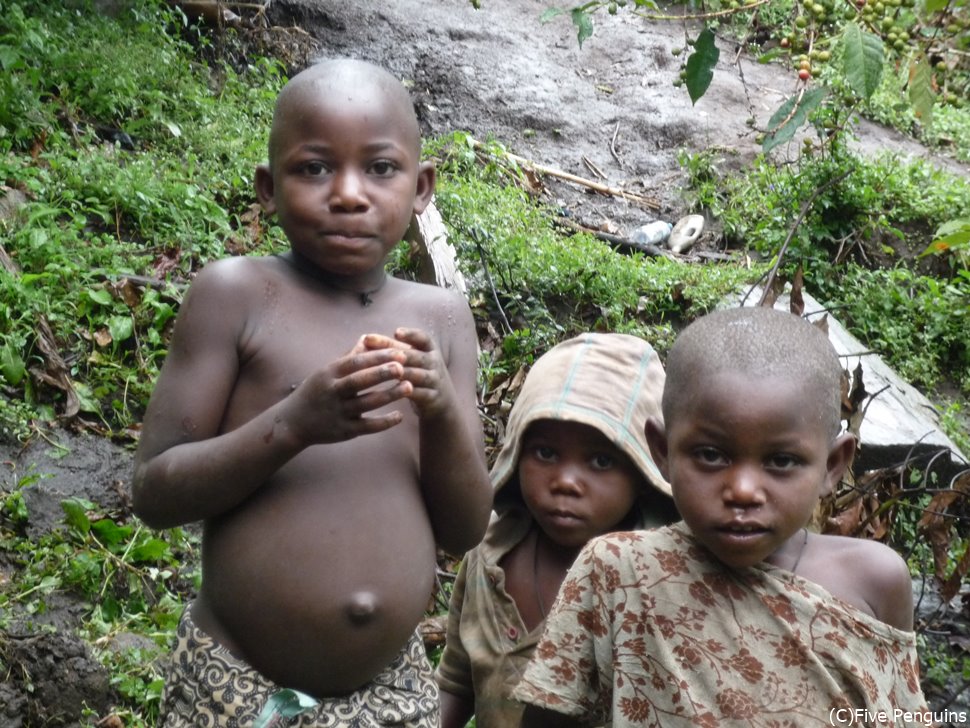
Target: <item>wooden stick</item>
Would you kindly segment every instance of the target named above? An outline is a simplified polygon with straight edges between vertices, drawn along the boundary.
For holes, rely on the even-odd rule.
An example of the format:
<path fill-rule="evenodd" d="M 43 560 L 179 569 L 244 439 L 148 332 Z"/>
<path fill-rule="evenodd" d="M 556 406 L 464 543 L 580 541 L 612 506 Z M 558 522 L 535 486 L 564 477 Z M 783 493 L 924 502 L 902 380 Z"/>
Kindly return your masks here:
<path fill-rule="evenodd" d="M 671 257 L 670 252 L 656 245 L 645 243 L 638 243 L 627 238 L 591 229 L 567 218 L 562 217 L 556 220 L 556 223 L 575 231 L 587 233 L 601 240 L 628 250 L 635 250 L 650 256 L 659 257 L 663 256 Z"/>
<path fill-rule="evenodd" d="M 598 183 L 554 168 L 539 164 L 525 158 L 506 151 L 502 154 L 510 161 L 539 173 L 559 178 L 588 188 L 600 193 L 621 198 L 644 206 L 657 211 L 662 207 L 656 200 Z M 480 149 L 486 149 L 485 145 L 476 140 L 472 140 L 473 145 Z"/>

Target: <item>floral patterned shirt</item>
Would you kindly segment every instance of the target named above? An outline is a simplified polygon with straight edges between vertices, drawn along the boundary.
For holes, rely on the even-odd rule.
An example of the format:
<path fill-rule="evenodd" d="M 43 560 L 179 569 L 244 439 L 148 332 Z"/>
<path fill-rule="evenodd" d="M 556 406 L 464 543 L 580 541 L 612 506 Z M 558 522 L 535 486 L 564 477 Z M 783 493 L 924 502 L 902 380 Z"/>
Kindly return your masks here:
<path fill-rule="evenodd" d="M 592 724 L 612 722 L 612 726 L 763 726 L 767 727 L 928 725 L 926 704 L 919 681 L 915 634 L 897 629 L 841 601 L 816 584 L 767 564 L 736 570 L 726 568 L 698 543 L 683 523 L 652 531 L 608 534 L 588 542 L 564 582 L 535 655 L 513 695 L 521 701 L 563 713 Z"/>

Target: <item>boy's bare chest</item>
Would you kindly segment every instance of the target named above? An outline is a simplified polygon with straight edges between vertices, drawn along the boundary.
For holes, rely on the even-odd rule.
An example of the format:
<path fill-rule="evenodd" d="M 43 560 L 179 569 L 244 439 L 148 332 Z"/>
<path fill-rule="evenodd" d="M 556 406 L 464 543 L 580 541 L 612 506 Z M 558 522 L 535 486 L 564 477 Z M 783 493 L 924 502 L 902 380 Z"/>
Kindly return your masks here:
<path fill-rule="evenodd" d="M 306 376 L 324 367 L 335 366 L 351 352 L 362 336 L 374 333 L 392 337 L 396 328 L 421 325 L 420 317 L 407 306 L 393 301 L 376 302 L 364 307 L 354 297 L 311 295 L 291 292 L 256 317 L 240 341 L 239 362 L 239 381 L 251 381 L 283 392 L 302 381 Z"/>

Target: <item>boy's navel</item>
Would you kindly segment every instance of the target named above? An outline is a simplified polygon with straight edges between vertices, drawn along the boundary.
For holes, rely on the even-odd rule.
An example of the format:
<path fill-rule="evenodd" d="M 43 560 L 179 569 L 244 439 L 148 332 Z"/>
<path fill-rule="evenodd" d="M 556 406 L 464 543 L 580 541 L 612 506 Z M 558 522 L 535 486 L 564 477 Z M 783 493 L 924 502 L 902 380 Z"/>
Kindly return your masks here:
<path fill-rule="evenodd" d="M 355 624 L 364 624 L 373 620 L 377 611 L 377 599 L 374 593 L 367 591 L 362 591 L 351 595 L 346 611 L 351 622 Z"/>

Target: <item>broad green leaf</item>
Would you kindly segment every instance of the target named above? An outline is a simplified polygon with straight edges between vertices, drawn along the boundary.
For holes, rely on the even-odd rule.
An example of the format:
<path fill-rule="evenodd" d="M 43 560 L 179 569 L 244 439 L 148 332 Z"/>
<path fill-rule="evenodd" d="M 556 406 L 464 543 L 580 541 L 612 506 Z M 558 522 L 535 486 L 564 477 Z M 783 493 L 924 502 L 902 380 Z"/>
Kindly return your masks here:
<path fill-rule="evenodd" d="M 797 94 L 786 101 L 773 115 L 769 121 L 769 131 L 762 145 L 763 150 L 766 154 L 773 148 L 790 140 L 801 126 L 807 122 L 809 115 L 815 111 L 828 93 L 824 87 L 816 87 L 807 90 L 801 96 L 800 101 Z"/>
<path fill-rule="evenodd" d="M 91 524 L 91 530 L 103 544 L 110 546 L 119 544 L 131 535 L 133 529 L 129 526 L 120 526 L 110 519 L 103 518 Z"/>
<path fill-rule="evenodd" d="M 854 92 L 867 101 L 878 87 L 884 63 L 884 47 L 880 37 L 864 30 L 856 23 L 850 22 L 845 25 L 841 38 L 843 70 L 846 80 Z"/>
<path fill-rule="evenodd" d="M 17 386 L 22 381 L 25 371 L 25 363 L 15 348 L 7 342 L 0 349 L 0 374 L 7 383 L 13 386 Z"/>
<path fill-rule="evenodd" d="M 945 236 L 960 231 L 970 231 L 970 218 L 964 218 L 948 221 L 940 225 L 936 232 L 936 236 Z"/>
<path fill-rule="evenodd" d="M 274 694 L 268 699 L 254 724 L 254 728 L 270 728 L 277 725 L 285 725 L 288 719 L 300 714 L 317 705 L 319 701 L 298 691 L 290 689 L 282 689 Z M 279 719 L 283 719 L 282 724 Z"/>
<path fill-rule="evenodd" d="M 131 316 L 113 316 L 108 319 L 107 324 L 110 335 L 115 343 L 127 340 L 133 335 L 133 322 Z"/>
<path fill-rule="evenodd" d="M 17 49 L 7 46 L 0 46 L 0 65 L 4 70 L 8 70 L 21 60 L 21 54 Z"/>
<path fill-rule="evenodd" d="M 577 34 L 578 43 L 581 48 L 585 40 L 593 34 L 593 23 L 587 11 L 582 7 L 572 9 L 571 14 L 572 20 L 578 31 Z"/>
<path fill-rule="evenodd" d="M 94 395 L 88 385 L 83 382 L 77 380 L 73 382 L 75 393 L 77 395 L 81 411 L 92 413 L 100 413 L 101 410 L 99 401 Z"/>
<path fill-rule="evenodd" d="M 970 228 L 962 231 L 956 232 L 936 239 L 921 253 L 919 257 L 923 257 L 928 255 L 945 253 L 957 249 L 970 248 Z"/>
<path fill-rule="evenodd" d="M 685 83 L 693 105 L 705 94 L 713 78 L 713 72 L 719 56 L 719 50 L 716 46 L 714 33 L 709 28 L 705 28 L 695 41 L 694 50 L 687 60 Z"/>
<path fill-rule="evenodd" d="M 908 96 L 916 115 L 924 126 L 928 127 L 931 123 L 935 95 L 932 88 L 932 69 L 928 60 L 925 55 L 921 55 L 918 60 L 914 62 L 910 69 L 910 75 L 908 89 Z"/>
<path fill-rule="evenodd" d="M 924 7 L 926 12 L 931 13 L 940 11 L 946 8 L 950 4 L 951 0 L 924 0 Z"/>
<path fill-rule="evenodd" d="M 106 289 L 88 289 L 87 292 L 89 298 L 96 303 L 103 305 L 110 305 L 113 300 L 111 295 Z"/>
<path fill-rule="evenodd" d="M 140 545 L 133 547 L 129 552 L 129 558 L 134 562 L 154 562 L 158 560 L 168 552 L 169 548 L 168 544 L 164 541 L 160 539 L 151 539 Z"/>
<path fill-rule="evenodd" d="M 37 274 L 25 273 L 21 275 L 20 282 L 26 287 L 31 286 L 38 281 L 44 281 L 52 276 L 46 273 Z"/>
<path fill-rule="evenodd" d="M 108 592 L 102 598 L 99 606 L 103 620 L 110 623 L 118 619 L 121 615 L 123 610 L 117 599 Z"/>
<path fill-rule="evenodd" d="M 75 498 L 71 498 L 61 502 L 61 506 L 66 515 L 65 520 L 70 527 L 82 534 L 87 534 L 91 528 L 91 524 L 86 512 L 91 503 Z"/>

